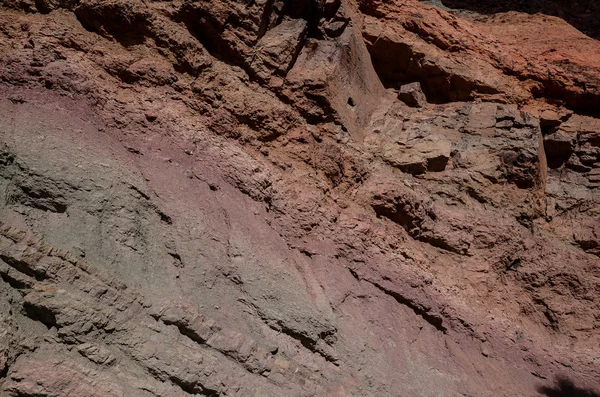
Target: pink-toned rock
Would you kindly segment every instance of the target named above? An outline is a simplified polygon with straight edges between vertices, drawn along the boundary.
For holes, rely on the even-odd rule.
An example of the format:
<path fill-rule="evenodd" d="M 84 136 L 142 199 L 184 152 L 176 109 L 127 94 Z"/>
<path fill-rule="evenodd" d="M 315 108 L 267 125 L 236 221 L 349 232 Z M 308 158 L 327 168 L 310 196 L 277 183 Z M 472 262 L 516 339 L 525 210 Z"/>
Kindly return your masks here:
<path fill-rule="evenodd" d="M 476 396 L 593 395 L 600 381 L 597 322 L 599 307 L 600 127 L 598 120 L 598 43 L 554 17 L 507 12 L 485 15 L 448 9 L 449 2 L 361 0 L 242 1 L 238 0 L 158 2 L 110 0 L 62 1 L 4 0 L 0 10 L 0 230 L 0 394 L 10 396 L 430 396 L 463 395 Z"/>

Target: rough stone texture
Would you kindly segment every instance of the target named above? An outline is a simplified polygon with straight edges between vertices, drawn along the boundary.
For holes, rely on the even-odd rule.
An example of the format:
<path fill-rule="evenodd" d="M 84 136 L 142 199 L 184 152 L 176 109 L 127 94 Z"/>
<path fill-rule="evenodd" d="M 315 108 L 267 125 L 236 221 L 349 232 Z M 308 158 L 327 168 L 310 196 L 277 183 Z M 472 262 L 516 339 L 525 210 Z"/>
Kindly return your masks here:
<path fill-rule="evenodd" d="M 421 88 L 420 83 L 414 82 L 415 83 L 406 84 L 400 87 L 398 98 L 402 101 L 408 105 L 412 107 L 422 107 L 426 105 L 427 101 L 425 96 Z"/>
<path fill-rule="evenodd" d="M 512 12 L 486 15 L 452 9 L 463 5 L 440 2 L 361 0 L 242 1 L 6 0 L 0 4 L 0 332 L 0 396 L 110 396 L 598 396 L 600 381 L 600 120 L 599 43 L 555 17 Z M 428 105 L 410 107 L 399 98 L 407 84 L 422 86 Z"/>

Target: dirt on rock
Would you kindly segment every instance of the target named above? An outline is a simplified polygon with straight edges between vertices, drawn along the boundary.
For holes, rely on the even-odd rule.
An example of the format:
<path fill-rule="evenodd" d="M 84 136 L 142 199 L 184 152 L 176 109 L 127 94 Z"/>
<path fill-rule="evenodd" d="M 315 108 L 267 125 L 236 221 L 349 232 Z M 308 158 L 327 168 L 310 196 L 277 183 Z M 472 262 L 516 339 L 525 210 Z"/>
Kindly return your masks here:
<path fill-rule="evenodd" d="M 17 397 L 172 396 L 599 396 L 600 386 L 600 44 L 594 36 L 593 2 L 560 3 L 506 2 L 506 8 L 487 2 L 388 0 L 174 0 L 5 0 L 0 3 L 0 371 L 0 395 Z"/>

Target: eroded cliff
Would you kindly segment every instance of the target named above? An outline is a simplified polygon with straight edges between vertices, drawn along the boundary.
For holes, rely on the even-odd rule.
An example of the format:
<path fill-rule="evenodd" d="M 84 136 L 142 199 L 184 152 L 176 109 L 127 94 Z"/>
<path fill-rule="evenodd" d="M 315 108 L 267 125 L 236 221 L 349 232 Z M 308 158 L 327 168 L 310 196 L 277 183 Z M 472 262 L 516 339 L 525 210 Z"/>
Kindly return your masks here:
<path fill-rule="evenodd" d="M 5 0 L 0 5 L 0 301 L 0 394 L 17 396 L 595 396 L 600 382 L 600 125 L 600 42 L 594 39 L 592 18 L 569 19 L 573 12 L 553 3 L 546 8 L 495 8 L 485 3 L 443 1 L 431 5 L 409 0 L 221 0 L 217 1 Z"/>

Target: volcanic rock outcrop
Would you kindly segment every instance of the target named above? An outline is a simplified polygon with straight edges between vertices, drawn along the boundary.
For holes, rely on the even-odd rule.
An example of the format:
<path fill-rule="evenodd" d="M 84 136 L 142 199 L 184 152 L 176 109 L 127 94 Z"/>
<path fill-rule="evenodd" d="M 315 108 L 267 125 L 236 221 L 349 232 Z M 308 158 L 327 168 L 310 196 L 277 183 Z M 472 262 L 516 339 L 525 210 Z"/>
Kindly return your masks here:
<path fill-rule="evenodd" d="M 17 397 L 182 396 L 599 396 L 600 386 L 600 53 L 594 2 L 503 2 L 387 0 L 3 0 L 0 9 L 0 395 Z"/>

